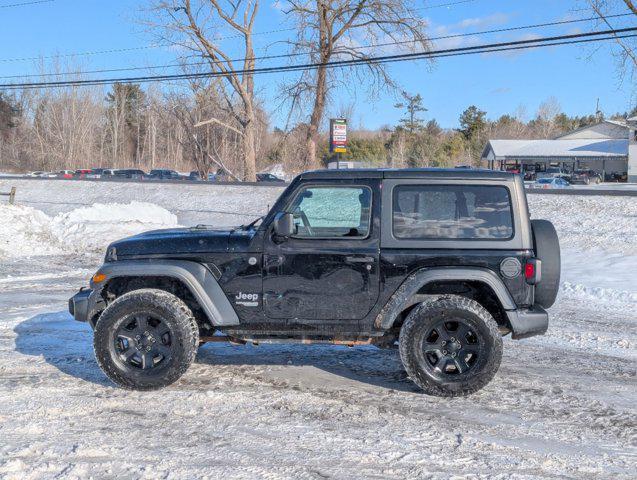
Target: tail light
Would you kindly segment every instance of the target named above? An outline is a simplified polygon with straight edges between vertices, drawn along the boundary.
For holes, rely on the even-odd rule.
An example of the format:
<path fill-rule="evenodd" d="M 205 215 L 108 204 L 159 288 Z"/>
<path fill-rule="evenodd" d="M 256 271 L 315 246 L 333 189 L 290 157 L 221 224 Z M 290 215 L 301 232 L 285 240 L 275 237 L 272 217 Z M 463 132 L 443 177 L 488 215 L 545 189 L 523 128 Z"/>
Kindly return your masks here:
<path fill-rule="evenodd" d="M 530 259 L 525 263 L 524 272 L 525 278 L 527 283 L 533 285 L 538 284 L 541 280 L 541 261 L 538 259 Z"/>

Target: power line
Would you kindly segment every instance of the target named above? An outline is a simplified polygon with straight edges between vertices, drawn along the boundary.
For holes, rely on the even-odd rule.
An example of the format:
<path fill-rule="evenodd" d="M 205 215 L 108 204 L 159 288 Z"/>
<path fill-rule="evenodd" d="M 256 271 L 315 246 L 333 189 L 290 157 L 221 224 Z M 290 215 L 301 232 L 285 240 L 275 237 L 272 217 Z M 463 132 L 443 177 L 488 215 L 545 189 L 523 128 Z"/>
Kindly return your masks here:
<path fill-rule="evenodd" d="M 357 59 L 341 60 L 319 63 L 300 64 L 239 70 L 231 72 L 208 72 L 136 77 L 129 77 L 49 82 L 21 83 L 0 84 L 0 89 L 27 89 L 48 88 L 72 86 L 91 86 L 118 83 L 141 83 L 219 77 L 223 77 L 232 74 L 255 74 L 289 72 L 315 69 L 321 67 L 345 67 L 371 63 L 387 63 L 401 61 L 457 56 L 470 54 L 499 52 L 571 44 L 635 37 L 637 34 L 621 36 L 616 34 L 633 32 L 637 31 L 637 27 L 615 29 L 532 39 L 495 43 L 433 51 L 389 55 Z"/>
<path fill-rule="evenodd" d="M 49 3 L 56 1 L 54 0 L 34 0 L 32 1 L 24 2 L 11 4 L 1 5 L 0 4 L 0 8 L 7 8 L 31 5 Z"/>
<path fill-rule="evenodd" d="M 136 47 L 113 49 L 97 50 L 36 57 L 24 57 L 4 59 L 0 59 L 1 63 L 31 61 L 45 59 L 74 57 L 81 56 L 88 56 L 104 54 L 119 53 L 168 47 L 174 46 L 173 44 L 155 44 Z M 461 0 L 457 1 L 427 6 L 413 9 L 415 11 L 425 10 L 458 5 L 474 2 L 478 0 Z M 253 32 L 252 36 L 261 35 L 267 35 L 285 32 L 294 31 L 297 29 L 292 27 L 290 28 L 284 28 L 265 31 Z M 242 37 L 242 34 L 237 34 L 215 38 L 216 41 L 228 40 Z M 31 2 L 19 4 L 7 5 L 7 7 L 12 6 L 25 5 L 33 3 L 41 3 L 52 2 L 56 0 L 35 0 Z"/>
<path fill-rule="evenodd" d="M 512 27 L 507 27 L 482 31 L 447 35 L 429 38 L 428 41 L 433 41 L 491 34 L 563 25 L 597 20 L 599 17 L 589 17 L 585 18 L 555 21 L 543 23 Z M 186 66 L 198 66 L 207 65 L 211 62 L 205 62 L 168 64 L 164 65 L 155 65 L 143 67 L 129 67 L 109 69 L 102 69 L 86 71 L 21 75 L 0 76 L 0 79 L 59 76 L 72 75 L 79 75 L 97 73 L 108 73 L 130 71 L 148 70 L 181 67 Z M 260 61 L 278 58 L 286 58 L 306 55 L 311 52 L 298 52 L 293 53 L 259 56 L 249 58 L 252 60 Z M 417 43 L 413 40 L 400 41 L 358 46 L 354 50 L 409 44 L 410 43 Z M 129 49 L 122 49 L 110 50 L 110 52 L 120 52 L 141 49 L 151 47 L 134 47 Z M 632 16 L 632 13 L 609 15 L 607 18 L 612 18 L 628 16 Z M 232 59 L 231 62 L 241 62 L 246 60 L 246 58 Z M 225 61 L 212 62 L 217 64 L 229 62 Z"/>
<path fill-rule="evenodd" d="M 120 53 L 131 51 L 159 48 L 169 46 L 168 44 L 164 45 L 159 44 L 157 45 L 152 45 L 114 49 L 81 52 L 62 54 L 34 57 L 23 57 L 4 59 L 0 59 L 0 62 L 4 63 L 15 62 L 31 61 L 44 59 L 61 58 L 81 56 L 88 56 L 101 54 Z"/>

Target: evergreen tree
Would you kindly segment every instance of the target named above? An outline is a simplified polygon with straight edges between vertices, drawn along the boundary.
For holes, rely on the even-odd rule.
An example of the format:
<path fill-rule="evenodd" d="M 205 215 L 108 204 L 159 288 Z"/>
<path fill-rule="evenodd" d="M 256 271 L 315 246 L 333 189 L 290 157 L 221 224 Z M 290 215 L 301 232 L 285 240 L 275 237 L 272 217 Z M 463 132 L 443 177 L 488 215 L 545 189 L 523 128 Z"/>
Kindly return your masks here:
<path fill-rule="evenodd" d="M 406 109 L 405 117 L 400 120 L 400 126 L 410 133 L 413 133 L 422 129 L 423 127 L 423 120 L 418 117 L 418 113 L 427 111 L 427 108 L 424 107 L 422 98 L 420 94 L 412 95 L 409 94 L 403 90 L 402 95 L 406 102 L 395 103 L 394 108 Z"/>
<path fill-rule="evenodd" d="M 476 106 L 472 105 L 465 110 L 461 115 L 459 120 L 461 125 L 460 131 L 467 140 L 472 140 L 485 129 L 486 123 L 486 112 L 479 110 Z"/>
<path fill-rule="evenodd" d="M 0 93 L 0 135 L 5 136 L 9 131 L 11 129 L 17 127 L 17 118 L 20 114 L 20 110 L 15 101 L 15 98 L 10 97 L 1 92 Z"/>

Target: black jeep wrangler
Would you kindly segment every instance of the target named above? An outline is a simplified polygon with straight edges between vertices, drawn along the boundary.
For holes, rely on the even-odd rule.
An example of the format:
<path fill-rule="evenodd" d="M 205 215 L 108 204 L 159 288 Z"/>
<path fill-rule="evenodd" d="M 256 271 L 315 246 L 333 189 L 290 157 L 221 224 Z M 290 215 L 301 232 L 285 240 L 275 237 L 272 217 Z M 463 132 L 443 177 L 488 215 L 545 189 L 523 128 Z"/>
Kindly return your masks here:
<path fill-rule="evenodd" d="M 92 278 L 89 289 L 83 289 L 68 302 L 71 314 L 79 321 L 88 321 L 94 330 L 94 347 L 98 363 L 109 378 L 123 387 L 142 390 L 155 389 L 174 383 L 189 368 L 199 345 L 207 341 L 327 343 L 397 347 L 409 377 L 428 394 L 446 396 L 469 395 L 492 380 L 502 359 L 502 336 L 510 334 L 516 339 L 545 333 L 549 324 L 546 309 L 554 303 L 559 287 L 560 257 L 558 238 L 550 221 L 530 219 L 521 176 L 503 172 L 460 169 L 448 170 L 429 169 L 381 170 L 314 171 L 301 174 L 287 187 L 267 216 L 236 228 L 222 229 L 206 226 L 149 232 L 115 242 L 108 247 L 104 264 Z"/>

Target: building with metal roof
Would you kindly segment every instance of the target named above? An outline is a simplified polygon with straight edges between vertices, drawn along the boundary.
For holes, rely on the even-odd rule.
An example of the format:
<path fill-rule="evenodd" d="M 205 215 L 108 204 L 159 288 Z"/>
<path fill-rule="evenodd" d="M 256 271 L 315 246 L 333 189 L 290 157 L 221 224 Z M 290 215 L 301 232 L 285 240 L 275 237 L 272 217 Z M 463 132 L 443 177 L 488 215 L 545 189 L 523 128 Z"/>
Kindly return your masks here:
<path fill-rule="evenodd" d="M 553 139 L 529 140 L 508 140 L 492 139 L 487 142 L 482 154 L 482 160 L 488 164 L 490 168 L 495 169 L 525 172 L 529 171 L 540 172 L 550 167 L 558 167 L 567 172 L 571 172 L 576 169 L 591 169 L 601 173 L 606 180 L 626 179 L 637 182 L 637 116 L 624 121 L 605 120 L 596 124 L 573 131 Z"/>

